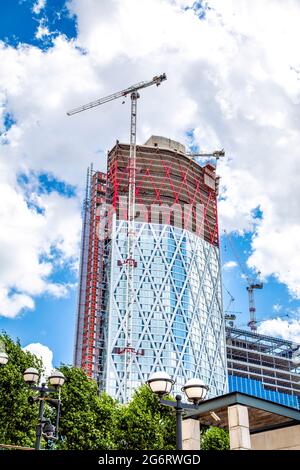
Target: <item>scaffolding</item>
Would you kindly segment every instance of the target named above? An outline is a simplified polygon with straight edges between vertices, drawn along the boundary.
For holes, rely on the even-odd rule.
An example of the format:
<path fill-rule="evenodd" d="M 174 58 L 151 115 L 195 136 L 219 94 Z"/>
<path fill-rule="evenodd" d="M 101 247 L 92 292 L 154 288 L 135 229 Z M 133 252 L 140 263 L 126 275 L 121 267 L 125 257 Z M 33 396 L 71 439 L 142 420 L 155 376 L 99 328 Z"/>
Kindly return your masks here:
<path fill-rule="evenodd" d="M 82 211 L 82 226 L 81 245 L 80 254 L 79 277 L 79 284 L 77 306 L 77 318 L 75 336 L 75 343 L 73 363 L 77 367 L 82 367 L 82 354 L 83 332 L 83 325 L 85 314 L 85 301 L 87 289 L 86 278 L 88 254 L 88 247 L 90 224 L 90 168 L 87 169 L 86 184 L 86 188 Z"/>
<path fill-rule="evenodd" d="M 100 221 L 100 206 L 105 203 L 106 193 L 106 174 L 98 171 L 94 172 L 92 166 L 88 169 L 87 178 L 86 192 L 83 210 L 83 224 L 81 249 L 80 272 L 80 281 L 77 314 L 77 330 L 75 346 L 74 363 L 77 367 L 81 367 L 86 373 L 88 377 L 98 380 L 99 375 L 102 368 L 101 353 L 104 346 L 103 341 L 104 305 L 105 282 L 104 277 L 104 262 L 105 256 L 104 241 L 99 239 L 97 232 Z"/>
<path fill-rule="evenodd" d="M 218 190 L 218 181 L 215 166 L 208 163 L 202 166 L 187 155 L 180 152 L 176 153 L 171 149 L 154 147 L 147 145 L 138 145 L 136 152 L 137 167 L 136 174 L 136 186 L 135 197 L 139 221 L 150 222 L 166 223 L 179 228 L 186 227 L 191 231 L 202 236 L 206 241 L 215 246 L 219 246 L 218 219 L 216 194 Z M 117 219 L 127 220 L 127 210 L 126 203 L 128 194 L 129 164 L 129 145 L 117 142 L 108 155 L 108 177 L 110 184 L 108 191 L 108 201 L 115 207 Z M 175 210 L 171 210 L 164 221 L 162 207 L 171 207 Z M 201 214 L 197 213 L 197 207 L 202 209 Z M 199 215 L 203 220 L 199 225 Z M 179 217 L 176 217 L 176 210 L 178 210 Z"/>

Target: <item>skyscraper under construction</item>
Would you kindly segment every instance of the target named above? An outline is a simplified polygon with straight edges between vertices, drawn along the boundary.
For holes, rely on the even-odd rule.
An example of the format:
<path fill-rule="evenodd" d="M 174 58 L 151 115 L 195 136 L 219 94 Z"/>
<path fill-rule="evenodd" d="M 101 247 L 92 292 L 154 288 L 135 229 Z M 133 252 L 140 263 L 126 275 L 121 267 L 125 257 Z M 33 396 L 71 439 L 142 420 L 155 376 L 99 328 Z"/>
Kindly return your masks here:
<path fill-rule="evenodd" d="M 175 392 L 190 378 L 199 377 L 209 385 L 210 397 L 227 392 L 227 379 L 225 333 L 222 305 L 217 206 L 217 179 L 214 165 L 208 163 L 201 166 L 192 158 L 188 156 L 183 145 L 169 139 L 153 136 L 143 145 L 137 146 L 136 153 L 134 245 L 134 257 L 128 260 L 128 225 L 129 145 L 117 142 L 108 154 L 107 175 L 92 171 L 89 175 L 83 217 L 83 228 L 75 352 L 74 359 L 75 365 L 83 368 L 89 376 L 97 380 L 100 388 L 124 403 L 130 398 L 135 388 L 144 383 L 152 372 L 163 370 L 170 374 L 176 383 Z M 133 268 L 134 299 L 130 319 L 128 315 L 128 262 Z"/>

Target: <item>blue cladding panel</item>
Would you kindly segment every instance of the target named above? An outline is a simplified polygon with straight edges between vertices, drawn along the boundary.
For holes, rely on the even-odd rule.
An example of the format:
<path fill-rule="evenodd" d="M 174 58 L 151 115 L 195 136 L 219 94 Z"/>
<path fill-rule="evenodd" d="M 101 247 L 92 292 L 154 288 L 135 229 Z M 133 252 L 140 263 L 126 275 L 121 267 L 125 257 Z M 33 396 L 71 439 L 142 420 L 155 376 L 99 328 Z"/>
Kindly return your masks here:
<path fill-rule="evenodd" d="M 298 409 L 300 411 L 300 396 L 297 396 L 266 389 L 263 386 L 262 382 L 253 379 L 247 378 L 242 377 L 234 375 L 228 375 L 228 384 L 229 392 L 238 391 L 244 393 L 277 403 Z"/>

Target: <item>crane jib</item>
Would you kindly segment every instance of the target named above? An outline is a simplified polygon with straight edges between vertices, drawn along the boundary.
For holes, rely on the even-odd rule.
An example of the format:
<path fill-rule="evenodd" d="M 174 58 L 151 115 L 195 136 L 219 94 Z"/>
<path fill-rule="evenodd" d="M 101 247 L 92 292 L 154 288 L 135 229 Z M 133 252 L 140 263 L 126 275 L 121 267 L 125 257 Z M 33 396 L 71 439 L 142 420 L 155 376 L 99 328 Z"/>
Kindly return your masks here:
<path fill-rule="evenodd" d="M 166 73 L 158 76 L 154 76 L 152 80 L 140 82 L 118 92 L 88 103 L 82 106 L 75 108 L 71 110 L 66 113 L 69 117 L 80 112 L 88 110 L 101 105 L 118 98 L 122 97 L 126 97 L 127 95 L 140 89 L 142 89 L 152 85 L 160 86 L 161 82 L 167 79 Z"/>

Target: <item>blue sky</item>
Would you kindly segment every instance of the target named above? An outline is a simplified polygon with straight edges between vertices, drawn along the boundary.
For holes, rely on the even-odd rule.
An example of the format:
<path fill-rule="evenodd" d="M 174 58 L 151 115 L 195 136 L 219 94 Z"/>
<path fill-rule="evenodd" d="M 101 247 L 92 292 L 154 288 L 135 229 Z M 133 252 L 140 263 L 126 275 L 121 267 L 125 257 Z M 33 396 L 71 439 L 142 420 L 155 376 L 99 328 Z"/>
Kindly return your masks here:
<path fill-rule="evenodd" d="M 39 47 L 45 48 L 43 41 L 39 41 L 35 36 L 38 24 L 41 18 L 45 18 L 46 23 L 51 31 L 56 31 L 65 35 L 69 38 L 76 37 L 76 23 L 75 18 L 70 16 L 65 6 L 66 0 L 51 0 L 47 2 L 45 8 L 38 14 L 34 14 L 32 9 L 36 1 L 30 0 L 11 0 L 6 2 L 1 2 L 1 12 L 0 23 L 1 39 L 10 44 L 15 45 L 22 43 L 33 44 Z"/>
<path fill-rule="evenodd" d="M 77 294 L 76 289 L 72 289 L 66 298 L 60 299 L 54 299 L 49 295 L 38 297 L 33 311 L 25 309 L 20 315 L 12 319 L 0 317 L 0 328 L 8 333 L 14 338 L 19 338 L 23 346 L 37 342 L 47 345 L 53 352 L 53 364 L 57 365 L 61 363 L 72 363 Z M 39 21 L 43 18 L 50 30 L 65 35 L 70 39 L 76 37 L 76 23 L 75 18 L 70 16 L 65 6 L 65 0 L 54 0 L 48 1 L 45 8 L 37 15 L 33 13 L 32 8 L 36 2 L 31 0 L 10 0 L 6 2 L 1 2 L 0 9 L 0 40 L 15 47 L 22 43 L 31 44 L 44 50 L 52 46 L 46 41 L 40 40 L 35 37 Z M 41 191 L 49 192 L 54 191 L 71 196 L 75 194 L 75 188 L 47 173 L 40 173 L 39 178 Z M 77 277 L 72 270 L 67 268 L 55 272 L 55 282 L 65 281 L 73 283 L 77 283 Z M 25 175 L 19 175 L 20 180 L 26 180 Z M 9 121 L 7 128 L 12 124 Z"/>
<path fill-rule="evenodd" d="M 268 160 L 270 154 L 282 153 L 280 143 L 291 140 L 296 148 L 296 135 L 290 118 L 296 110 L 299 83 L 294 81 L 295 67 L 291 50 L 275 54 L 271 48 L 267 49 L 281 34 L 287 39 L 286 31 L 281 31 L 277 18 L 284 14 L 272 0 L 267 1 L 273 15 L 266 31 L 256 21 L 256 8 L 261 8 L 261 2 L 253 2 L 252 10 L 244 12 L 235 1 L 236 12 L 214 0 L 197 5 L 187 1 L 164 2 L 168 5 L 164 11 L 159 0 L 151 0 L 152 9 L 142 1 L 136 5 L 133 16 L 124 4 L 117 0 L 113 16 L 106 1 L 91 1 L 87 9 L 83 0 L 75 0 L 67 7 L 64 0 L 49 0 L 41 3 L 40 11 L 32 11 L 38 0 L 9 0 L 0 4 L 0 39 L 8 47 L 2 52 L 13 74 L 0 90 L 0 99 L 4 104 L 2 128 L 3 162 L 16 176 L 16 182 L 7 181 L 16 191 L 15 197 L 22 195 L 29 227 L 41 227 L 47 235 L 55 223 L 59 227 L 66 213 L 68 230 L 58 227 L 56 232 L 45 244 L 34 235 L 32 255 L 37 264 L 32 275 L 37 286 L 30 290 L 30 269 L 25 282 L 3 281 L 7 303 L 16 294 L 24 307 L 0 318 L 0 328 L 21 340 L 22 345 L 39 342 L 53 350 L 55 364 L 72 362 L 77 292 L 76 256 L 78 251 L 79 216 L 87 165 L 93 160 L 95 168 L 105 169 L 105 151 L 113 145 L 116 138 L 127 140 L 128 108 L 115 105 L 106 108 L 106 112 L 65 120 L 65 110 L 166 70 L 168 77 L 165 94 L 157 100 L 165 100 L 164 108 L 158 117 L 155 104 L 145 91 L 139 117 L 141 123 L 138 138 L 144 142 L 149 133 L 166 135 L 183 141 L 192 147 L 207 150 L 225 147 L 228 163 L 220 169 L 225 189 L 222 199 L 220 220 L 222 229 L 237 231 L 231 237 L 245 270 L 248 258 L 254 269 L 248 273 L 254 276 L 255 269 L 261 270 L 264 278 L 264 290 L 255 292 L 258 321 L 281 316 L 287 323 L 299 320 L 298 276 L 291 255 L 283 250 L 282 240 L 286 233 L 291 233 L 291 250 L 298 255 L 298 214 L 296 204 L 289 202 L 290 218 L 282 215 L 283 200 L 260 177 L 268 171 L 275 187 L 283 184 L 278 175 L 281 170 Z M 229 302 L 228 289 L 236 300 L 229 309 L 237 311 L 237 325 L 246 327 L 248 319 L 248 301 L 246 287 L 239 266 L 223 269 L 225 308 Z M 223 265 L 236 259 L 226 237 L 222 237 L 221 256 Z M 148 24 L 142 22 L 145 15 L 156 17 L 155 31 L 147 33 Z M 283 175 L 293 183 L 297 161 L 291 156 L 291 174 Z M 131 20 L 138 30 L 139 41 L 132 35 Z M 270 238 L 272 223 L 278 240 Z M 165 30 L 164 14 L 169 19 L 169 30 Z M 202 27 L 192 15 L 193 10 L 201 20 Z M 177 36 L 179 20 L 184 34 Z M 203 44 L 203 37 L 209 40 L 202 49 L 195 44 Z M 71 233 L 75 220 L 78 235 Z M 178 63 L 185 64 L 178 73 Z M 250 72 L 244 66 L 247 58 Z M 254 166 L 252 155 L 257 155 Z"/>
<path fill-rule="evenodd" d="M 231 244 L 224 234 L 221 240 L 221 254 L 223 266 L 229 261 L 233 261 L 237 263 L 236 267 L 232 269 L 223 268 L 223 284 L 224 306 L 225 311 L 229 305 L 230 297 L 226 291 L 227 288 L 235 300 L 227 310 L 237 311 L 237 326 L 247 328 L 248 316 L 248 303 L 247 282 L 243 277 L 243 271 L 247 273 L 251 279 L 255 279 L 257 273 L 247 268 L 247 261 L 250 251 L 250 234 L 241 237 L 234 233 L 231 237 Z M 264 282 L 263 290 L 255 290 L 255 302 L 257 310 L 257 322 L 279 316 L 286 320 L 285 314 L 293 318 L 299 307 L 299 301 L 292 298 L 289 294 L 286 286 L 280 283 L 272 275 Z M 237 253 L 242 268 L 241 269 L 234 253 Z"/>

